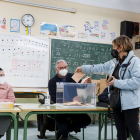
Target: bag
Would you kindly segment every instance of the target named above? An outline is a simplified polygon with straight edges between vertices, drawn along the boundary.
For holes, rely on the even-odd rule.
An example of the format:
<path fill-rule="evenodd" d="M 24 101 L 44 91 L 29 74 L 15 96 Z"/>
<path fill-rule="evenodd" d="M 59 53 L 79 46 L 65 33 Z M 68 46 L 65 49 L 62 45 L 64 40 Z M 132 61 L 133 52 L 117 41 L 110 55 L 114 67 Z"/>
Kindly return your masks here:
<path fill-rule="evenodd" d="M 120 89 L 116 88 L 114 88 L 112 92 L 110 94 L 110 107 L 113 109 L 117 109 L 121 108 L 120 95 Z M 125 70 L 123 74 L 122 79 L 124 78 L 124 73 L 125 75 L 126 70 L 130 63 L 130 60 L 135 56 L 132 56 L 129 61 L 127 65 L 126 66 Z"/>
<path fill-rule="evenodd" d="M 116 88 L 114 89 L 113 90 L 110 95 L 110 107 L 113 109 L 117 109 L 121 108 L 120 95 L 120 89 Z"/>

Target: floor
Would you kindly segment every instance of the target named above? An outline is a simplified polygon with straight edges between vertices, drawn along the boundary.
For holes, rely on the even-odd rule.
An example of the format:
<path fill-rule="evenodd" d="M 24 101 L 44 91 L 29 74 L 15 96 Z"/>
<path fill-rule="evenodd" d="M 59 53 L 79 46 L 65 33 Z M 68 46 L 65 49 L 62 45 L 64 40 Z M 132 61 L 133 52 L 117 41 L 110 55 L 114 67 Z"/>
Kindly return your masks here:
<path fill-rule="evenodd" d="M 95 122 L 95 124 L 90 124 L 85 130 L 85 140 L 98 140 L 98 122 Z M 39 132 L 37 130 L 37 123 L 33 122 L 29 122 L 28 125 L 27 136 L 27 140 L 40 140 L 37 137 L 38 134 L 39 136 Z M 68 140 L 83 140 L 82 133 L 83 132 L 80 132 L 76 134 L 73 132 L 70 134 L 74 137 L 69 136 Z M 23 140 L 23 123 L 19 123 L 19 133 L 18 140 Z M 46 139 L 41 139 L 44 140 L 54 140 L 54 132 L 49 132 L 47 129 L 46 134 L 47 139 L 46 137 Z M 107 140 L 111 140 L 111 127 L 110 123 L 108 123 L 107 132 Z M 113 126 L 113 140 L 117 140 L 116 136 L 117 132 L 115 126 Z M 102 140 L 104 139 L 104 128 L 103 126 L 102 133 Z M 13 126 L 12 129 L 12 133 L 11 131 L 12 136 L 11 140 L 13 140 Z M 2 140 L 6 140 L 6 136 L 5 136 L 0 139 Z"/>

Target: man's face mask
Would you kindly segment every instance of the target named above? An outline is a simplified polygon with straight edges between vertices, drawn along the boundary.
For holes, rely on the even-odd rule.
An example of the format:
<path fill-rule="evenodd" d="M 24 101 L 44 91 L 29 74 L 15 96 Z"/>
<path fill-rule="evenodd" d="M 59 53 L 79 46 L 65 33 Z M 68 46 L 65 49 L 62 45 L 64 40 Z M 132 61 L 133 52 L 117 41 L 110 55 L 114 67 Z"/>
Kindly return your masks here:
<path fill-rule="evenodd" d="M 0 77 L 0 83 L 2 86 L 5 82 L 5 76 L 1 76 L 3 77 Z"/>
<path fill-rule="evenodd" d="M 59 74 L 62 76 L 67 76 L 65 75 L 69 72 L 68 71 L 67 69 L 63 69 L 59 71 Z"/>

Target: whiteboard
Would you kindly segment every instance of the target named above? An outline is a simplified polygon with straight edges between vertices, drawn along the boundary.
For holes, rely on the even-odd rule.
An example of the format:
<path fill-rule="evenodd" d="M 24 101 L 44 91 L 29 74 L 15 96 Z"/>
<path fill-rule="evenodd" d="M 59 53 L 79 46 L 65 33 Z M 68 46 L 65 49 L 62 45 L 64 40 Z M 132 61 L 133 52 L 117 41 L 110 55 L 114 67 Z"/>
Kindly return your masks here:
<path fill-rule="evenodd" d="M 0 68 L 4 69 L 6 81 L 14 87 L 46 87 L 48 86 L 48 82 L 49 52 L 49 40 L 48 38 L 36 37 L 25 36 L 12 34 L 6 34 L 0 33 Z"/>

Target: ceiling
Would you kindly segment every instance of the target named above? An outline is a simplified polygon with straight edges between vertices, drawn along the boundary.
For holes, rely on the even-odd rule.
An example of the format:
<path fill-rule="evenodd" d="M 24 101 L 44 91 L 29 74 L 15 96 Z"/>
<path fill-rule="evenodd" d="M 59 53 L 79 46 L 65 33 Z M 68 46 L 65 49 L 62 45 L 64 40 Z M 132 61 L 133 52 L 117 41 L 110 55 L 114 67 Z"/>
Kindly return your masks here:
<path fill-rule="evenodd" d="M 140 0 L 65 0 L 63 1 L 68 1 L 82 4 L 95 6 L 99 7 L 103 7 L 108 8 L 120 10 L 133 12 L 138 13 L 140 13 Z"/>

